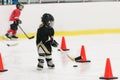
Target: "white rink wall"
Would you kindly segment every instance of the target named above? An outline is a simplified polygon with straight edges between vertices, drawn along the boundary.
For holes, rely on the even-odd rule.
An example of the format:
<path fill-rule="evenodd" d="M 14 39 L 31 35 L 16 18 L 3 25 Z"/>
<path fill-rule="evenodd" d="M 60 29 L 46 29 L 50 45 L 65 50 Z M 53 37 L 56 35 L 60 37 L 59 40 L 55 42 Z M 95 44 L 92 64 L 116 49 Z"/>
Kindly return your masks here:
<path fill-rule="evenodd" d="M 24 5 L 24 8 L 21 14 L 20 18 L 22 21 L 21 27 L 25 30 L 25 32 L 29 33 L 33 32 L 32 33 L 36 32 L 36 31 L 38 27 L 41 22 L 41 16 L 45 13 L 51 13 L 55 18 L 55 23 L 54 27 L 56 31 L 66 31 L 83 30 L 101 29 L 103 29 L 110 28 L 108 29 L 115 28 L 120 28 L 120 2 L 91 2 L 89 3 L 62 3 L 44 4 L 36 4 Z M 7 5 L 3 6 L 0 6 L 0 35 L 1 35 L 5 34 L 9 27 L 9 17 L 11 12 L 15 7 L 15 5 Z M 20 29 L 18 32 L 19 33 L 21 33 Z"/>

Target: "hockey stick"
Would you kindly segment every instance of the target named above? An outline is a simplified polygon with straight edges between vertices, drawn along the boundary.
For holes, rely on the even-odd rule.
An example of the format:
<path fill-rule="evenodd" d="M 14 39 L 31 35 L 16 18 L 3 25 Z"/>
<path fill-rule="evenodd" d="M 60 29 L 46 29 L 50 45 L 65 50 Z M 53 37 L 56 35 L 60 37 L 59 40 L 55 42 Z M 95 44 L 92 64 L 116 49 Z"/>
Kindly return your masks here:
<path fill-rule="evenodd" d="M 13 44 L 5 44 L 9 47 L 18 45 L 18 43 L 17 43 Z"/>
<path fill-rule="evenodd" d="M 18 43 L 13 44 L 9 44 L 2 41 L 1 40 L 2 43 L 9 47 L 18 45 Z"/>
<path fill-rule="evenodd" d="M 78 62 L 81 58 L 82 60 L 82 56 L 79 56 L 74 58 L 70 56 L 67 54 L 66 54 L 69 59 L 73 61 Z"/>
<path fill-rule="evenodd" d="M 80 60 L 81 58 L 82 60 L 82 56 L 79 56 L 74 58 L 67 54 L 66 55 L 71 61 L 75 61 L 76 62 Z M 62 52 L 66 52 L 64 51 L 63 51 L 60 47 L 59 51 Z"/>
<path fill-rule="evenodd" d="M 33 39 L 35 37 L 33 36 L 29 37 L 21 27 L 22 26 L 18 25 L 19 27 L 27 38 L 29 39 Z"/>

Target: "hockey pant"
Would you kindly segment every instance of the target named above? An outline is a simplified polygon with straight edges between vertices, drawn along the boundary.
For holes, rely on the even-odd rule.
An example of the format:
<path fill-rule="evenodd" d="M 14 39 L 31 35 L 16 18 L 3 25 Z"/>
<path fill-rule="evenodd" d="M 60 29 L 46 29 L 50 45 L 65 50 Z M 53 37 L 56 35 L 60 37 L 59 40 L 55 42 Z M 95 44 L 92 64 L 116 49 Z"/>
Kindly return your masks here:
<path fill-rule="evenodd" d="M 47 62 L 48 67 L 52 67 L 50 66 L 54 67 L 52 61 L 52 56 L 51 51 L 52 53 L 52 48 L 50 44 L 48 43 L 44 44 L 41 42 L 40 41 L 38 48 L 37 46 L 38 52 L 38 56 L 39 54 L 38 61 L 38 67 L 42 67 L 43 69 L 44 62 L 44 58 Z"/>
<path fill-rule="evenodd" d="M 18 28 L 18 23 L 16 22 L 12 22 L 14 23 L 10 24 L 10 28 L 7 32 L 11 34 L 12 35 L 16 35 Z"/>

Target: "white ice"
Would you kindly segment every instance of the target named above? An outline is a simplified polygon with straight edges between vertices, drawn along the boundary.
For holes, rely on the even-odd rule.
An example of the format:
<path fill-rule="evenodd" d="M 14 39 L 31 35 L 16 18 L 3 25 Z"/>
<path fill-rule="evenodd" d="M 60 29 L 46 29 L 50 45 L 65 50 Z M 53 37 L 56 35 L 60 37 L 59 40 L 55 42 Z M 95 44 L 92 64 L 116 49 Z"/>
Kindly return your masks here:
<path fill-rule="evenodd" d="M 90 35 L 70 36 L 63 36 L 65 37 L 66 47 L 71 50 L 64 52 L 60 52 L 56 49 L 60 49 L 58 48 L 53 48 L 53 56 L 52 54 L 54 65 L 55 63 L 55 68 L 53 69 L 48 69 L 48 68 L 45 61 L 44 67 L 45 68 L 41 71 L 36 70 L 38 61 L 37 60 L 38 56 L 35 41 L 37 39 L 30 39 L 32 40 L 24 39 L 26 40 L 8 41 L 0 41 L 0 52 L 2 56 L 3 65 L 5 69 L 8 69 L 8 71 L 4 72 L 0 72 L 0 80 L 99 80 L 99 76 L 100 77 L 104 76 L 105 67 L 106 63 L 106 58 L 110 58 L 113 75 L 113 76 L 118 77 L 118 80 L 120 80 L 119 78 L 120 74 L 120 62 L 119 64 L 120 58 L 120 34 L 106 34 L 104 35 Z M 87 60 L 89 60 L 92 62 L 88 63 L 76 63 L 72 61 L 66 57 L 66 54 L 69 54 L 71 56 L 76 57 L 80 55 L 81 45 L 84 45 L 86 53 Z M 61 41 L 62 37 L 55 37 L 56 41 L 61 45 Z M 18 43 L 18 45 L 9 47 L 5 45 L 8 43 L 10 44 L 17 43 Z M 78 67 L 73 67 L 73 65 L 78 65 Z"/>

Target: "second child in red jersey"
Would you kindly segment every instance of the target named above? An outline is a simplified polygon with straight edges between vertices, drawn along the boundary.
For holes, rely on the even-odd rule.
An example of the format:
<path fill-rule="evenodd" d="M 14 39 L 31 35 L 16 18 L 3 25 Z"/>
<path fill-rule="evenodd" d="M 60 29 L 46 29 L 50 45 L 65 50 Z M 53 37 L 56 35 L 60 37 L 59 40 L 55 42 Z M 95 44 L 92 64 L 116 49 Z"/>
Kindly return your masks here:
<path fill-rule="evenodd" d="M 18 29 L 18 25 L 22 23 L 22 22 L 19 18 L 19 17 L 21 13 L 21 11 L 24 7 L 22 4 L 18 3 L 16 5 L 16 9 L 13 10 L 10 16 L 10 17 L 9 21 L 13 23 L 11 25 L 10 23 L 10 28 L 5 35 L 5 37 L 11 40 L 12 39 L 17 39 L 18 37 L 16 35 Z"/>

